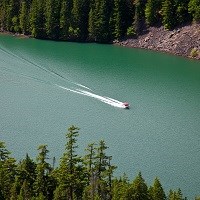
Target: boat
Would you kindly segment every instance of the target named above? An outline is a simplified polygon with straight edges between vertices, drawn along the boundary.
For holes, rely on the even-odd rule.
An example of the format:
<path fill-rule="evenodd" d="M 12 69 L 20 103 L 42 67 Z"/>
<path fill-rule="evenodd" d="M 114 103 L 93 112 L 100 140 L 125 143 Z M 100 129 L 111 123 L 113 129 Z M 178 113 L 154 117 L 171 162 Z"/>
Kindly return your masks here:
<path fill-rule="evenodd" d="M 123 106 L 125 109 L 129 109 L 129 105 L 130 106 L 128 102 L 124 102 L 123 105 Z"/>

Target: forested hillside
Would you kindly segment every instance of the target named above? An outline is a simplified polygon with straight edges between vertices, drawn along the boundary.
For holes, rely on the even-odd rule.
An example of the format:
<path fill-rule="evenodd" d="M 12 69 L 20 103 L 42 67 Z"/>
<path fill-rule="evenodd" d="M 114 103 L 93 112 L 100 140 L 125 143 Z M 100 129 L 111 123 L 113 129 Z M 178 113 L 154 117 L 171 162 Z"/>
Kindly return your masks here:
<path fill-rule="evenodd" d="M 162 25 L 167 29 L 172 29 L 177 26 L 190 22 L 198 22 L 200 19 L 200 0 L 0 0 L 0 27 L 1 31 L 6 31 L 25 34 L 37 38 L 60 40 L 106 42 L 110 42 L 116 39 L 120 39 L 127 36 L 130 37 L 139 35 L 144 32 L 147 26 L 155 26 Z"/>
<path fill-rule="evenodd" d="M 171 190 L 166 194 L 158 178 L 155 178 L 153 185 L 148 187 L 140 171 L 134 180 L 130 181 L 125 174 L 120 178 L 116 178 L 112 175 L 117 167 L 111 164 L 112 158 L 111 156 L 107 155 L 106 149 L 108 148 L 103 140 L 97 144 L 93 143 L 89 144 L 86 150 L 86 156 L 81 156 L 77 155 L 77 147 L 78 128 L 74 126 L 70 126 L 66 135 L 66 143 L 63 155 L 60 159 L 58 167 L 55 167 L 55 158 L 49 158 L 47 145 L 40 145 L 38 148 L 38 154 L 36 160 L 31 159 L 28 155 L 18 163 L 16 161 L 10 154 L 5 145 L 4 142 L 0 141 L 0 199 L 3 200 L 167 200 L 183 200 L 185 199 L 180 189 Z M 195 198 L 195 200 L 199 200 L 200 198 Z"/>

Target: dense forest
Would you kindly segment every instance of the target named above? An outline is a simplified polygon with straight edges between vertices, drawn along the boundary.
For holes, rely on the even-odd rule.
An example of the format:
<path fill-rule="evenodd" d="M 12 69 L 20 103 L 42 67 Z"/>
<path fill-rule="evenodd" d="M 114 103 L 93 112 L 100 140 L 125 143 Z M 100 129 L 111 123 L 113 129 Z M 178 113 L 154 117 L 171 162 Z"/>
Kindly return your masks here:
<path fill-rule="evenodd" d="M 57 40 L 85 41 L 98 42 L 111 42 L 126 37 L 134 37 L 141 34 L 150 26 L 158 26 L 162 25 L 167 29 L 172 29 L 177 26 L 183 25 L 187 23 L 196 22 L 200 22 L 200 0 L 0 0 L 0 30 L 29 35 L 36 38 L 52 39 Z"/>
<path fill-rule="evenodd" d="M 0 141 L 0 199 L 3 200 L 186 200 L 180 189 L 175 190 L 171 190 L 166 194 L 158 178 L 155 179 L 152 185 L 148 187 L 140 171 L 134 180 L 130 181 L 126 175 L 117 178 L 113 175 L 115 168 L 117 167 L 111 164 L 112 157 L 106 154 L 107 147 L 105 141 L 101 140 L 98 144 L 92 143 L 87 146 L 85 156 L 81 156 L 77 155 L 77 138 L 79 134 L 79 128 L 71 125 L 66 135 L 66 143 L 63 155 L 60 159 L 58 166 L 55 166 L 55 158 L 51 159 L 47 156 L 49 152 L 46 144 L 38 146 L 38 154 L 35 161 L 26 154 L 25 158 L 18 162 L 12 157 L 10 152 L 7 149 L 4 142 Z M 200 198 L 196 196 L 195 200 L 200 200 Z"/>

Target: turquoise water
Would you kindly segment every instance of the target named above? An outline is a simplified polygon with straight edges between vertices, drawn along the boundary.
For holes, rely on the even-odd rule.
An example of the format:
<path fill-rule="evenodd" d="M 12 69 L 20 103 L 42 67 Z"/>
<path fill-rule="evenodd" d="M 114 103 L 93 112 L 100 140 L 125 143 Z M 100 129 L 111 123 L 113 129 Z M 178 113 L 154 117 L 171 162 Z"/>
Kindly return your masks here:
<path fill-rule="evenodd" d="M 18 159 L 24 158 L 27 152 L 34 158 L 37 154 L 37 147 L 41 144 L 47 144 L 50 151 L 49 157 L 57 156 L 57 163 L 64 150 L 66 132 L 68 127 L 73 124 L 81 128 L 78 142 L 80 154 L 84 154 L 84 148 L 90 143 L 104 139 L 109 147 L 108 154 L 113 156 L 113 164 L 117 165 L 116 175 L 122 175 L 125 171 L 131 180 L 140 170 L 148 184 L 152 184 L 154 178 L 158 175 L 165 190 L 181 188 L 184 195 L 190 198 L 200 194 L 200 172 L 199 168 L 200 162 L 200 62 L 160 53 L 108 45 L 68 43 L 17 38 L 10 36 L 0 35 L 0 128 L 1 140 L 5 141 L 9 150 L 13 151 L 12 155 Z M 128 101 L 131 106 L 129 110 L 123 109 L 121 105 L 123 101 Z"/>

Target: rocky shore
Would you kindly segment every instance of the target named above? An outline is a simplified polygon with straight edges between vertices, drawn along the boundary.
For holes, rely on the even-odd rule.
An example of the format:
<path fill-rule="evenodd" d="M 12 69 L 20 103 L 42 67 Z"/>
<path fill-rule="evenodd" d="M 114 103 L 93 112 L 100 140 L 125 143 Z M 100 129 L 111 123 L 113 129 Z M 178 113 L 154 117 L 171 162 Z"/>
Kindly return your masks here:
<path fill-rule="evenodd" d="M 165 30 L 164 27 L 150 27 L 145 34 L 139 36 L 139 37 L 132 39 L 133 38 L 114 42 L 115 44 L 124 46 L 129 47 L 138 48 L 142 48 L 159 51 L 186 57 L 200 60 L 200 24 L 194 24 L 192 25 L 188 25 L 181 27 L 177 28 L 172 31 Z"/>
<path fill-rule="evenodd" d="M 116 45 L 119 45 L 127 47 L 136 48 L 141 48 L 164 52 L 176 55 L 190 58 L 200 60 L 200 24 L 194 24 L 190 25 L 186 25 L 182 27 L 179 27 L 171 31 L 167 30 L 165 30 L 163 26 L 159 27 L 149 27 L 146 32 L 145 34 L 140 35 L 136 38 L 130 38 L 119 41 L 116 41 L 112 42 Z M 14 36 L 25 38 L 29 38 L 30 36 L 25 35 L 21 34 L 14 34 L 9 32 L 5 32 L 1 30 L 0 31 L 1 34 L 11 34 Z"/>

